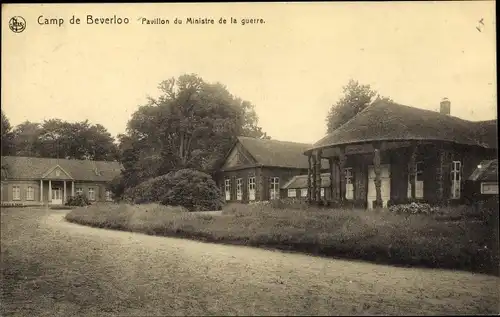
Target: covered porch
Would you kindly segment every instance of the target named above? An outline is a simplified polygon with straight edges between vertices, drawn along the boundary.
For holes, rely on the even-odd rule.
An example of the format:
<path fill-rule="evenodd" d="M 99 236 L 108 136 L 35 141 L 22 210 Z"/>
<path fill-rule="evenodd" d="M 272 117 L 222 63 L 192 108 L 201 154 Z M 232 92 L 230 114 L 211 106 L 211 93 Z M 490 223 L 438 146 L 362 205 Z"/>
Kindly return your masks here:
<path fill-rule="evenodd" d="M 74 180 L 66 180 L 40 179 L 40 202 L 43 204 L 47 203 L 53 205 L 63 205 L 67 202 L 69 197 L 75 196 L 75 184 Z"/>
<path fill-rule="evenodd" d="M 381 208 L 407 200 L 413 201 L 422 200 L 437 202 L 442 202 L 456 195 L 452 192 L 460 191 L 460 177 L 458 173 L 455 181 L 450 181 L 450 167 L 453 161 L 453 152 L 447 144 L 443 143 L 416 141 L 378 141 L 353 144 L 346 144 L 312 149 L 304 153 L 308 156 L 309 166 L 307 179 L 308 201 L 312 204 L 326 205 L 336 207 Z M 321 172 L 319 167 L 322 160 L 328 160 L 330 182 L 326 195 L 321 195 Z M 457 166 L 459 173 L 461 167 Z"/>
<path fill-rule="evenodd" d="M 40 201 L 43 205 L 46 202 L 52 205 L 63 205 L 67 202 L 69 192 L 71 196 L 75 196 L 75 182 L 73 177 L 65 170 L 60 166 L 60 165 L 56 165 L 45 172 L 42 176 L 40 180 Z M 48 190 L 44 190 L 45 187 Z"/>

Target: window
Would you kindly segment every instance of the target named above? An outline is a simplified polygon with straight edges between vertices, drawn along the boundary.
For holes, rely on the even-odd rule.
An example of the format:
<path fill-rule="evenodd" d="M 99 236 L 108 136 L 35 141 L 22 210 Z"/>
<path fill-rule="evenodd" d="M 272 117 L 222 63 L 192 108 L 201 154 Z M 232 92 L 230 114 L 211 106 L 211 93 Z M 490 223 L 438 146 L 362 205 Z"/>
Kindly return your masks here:
<path fill-rule="evenodd" d="M 231 188 L 231 184 L 230 179 L 225 179 L 225 200 L 228 201 L 231 199 L 231 192 L 230 194 Z"/>
<path fill-rule="evenodd" d="M 496 182 L 483 182 L 485 183 L 481 183 L 481 194 L 498 194 L 498 183 Z"/>
<path fill-rule="evenodd" d="M 242 179 L 240 178 L 239 177 L 236 181 L 237 198 L 237 200 L 242 200 Z"/>
<path fill-rule="evenodd" d="M 271 177 L 270 180 L 270 200 L 279 199 L 279 177 Z"/>
<path fill-rule="evenodd" d="M 288 189 L 288 197 L 296 197 L 296 189 Z"/>
<path fill-rule="evenodd" d="M 424 194 L 423 187 L 423 161 L 419 161 L 415 163 L 415 198 L 423 198 Z M 411 198 L 411 176 L 409 172 L 408 177 L 408 198 Z"/>
<path fill-rule="evenodd" d="M 82 188 L 76 188 L 76 195 L 82 195 L 83 191 Z"/>
<path fill-rule="evenodd" d="M 13 200 L 21 200 L 20 189 L 20 187 L 18 186 L 13 186 Z"/>
<path fill-rule="evenodd" d="M 451 178 L 451 198 L 454 199 L 458 199 L 460 198 L 461 190 L 461 162 L 459 161 L 453 161 L 452 163 Z"/>
<path fill-rule="evenodd" d="M 60 176 L 60 170 L 56 169 L 55 172 L 55 176 L 58 177 Z"/>
<path fill-rule="evenodd" d="M 346 186 L 345 191 L 346 189 L 346 199 L 350 199 L 352 200 L 354 196 L 353 174 L 352 169 L 353 168 L 345 168 L 345 172 Z"/>
<path fill-rule="evenodd" d="M 94 188 L 89 188 L 88 191 L 88 199 L 92 201 L 96 200 L 95 199 L 95 193 Z"/>
<path fill-rule="evenodd" d="M 321 188 L 320 193 L 321 197 L 324 197 L 325 195 L 325 189 L 323 188 Z"/>
<path fill-rule="evenodd" d="M 110 190 L 106 190 L 105 195 L 106 202 L 107 201 L 112 201 L 112 192 Z"/>
<path fill-rule="evenodd" d="M 308 189 L 306 188 L 302 188 L 301 191 L 301 197 L 307 197 L 308 195 Z"/>
<path fill-rule="evenodd" d="M 249 177 L 248 179 L 248 183 L 249 199 L 250 201 L 254 201 L 255 200 L 255 196 L 256 188 L 255 177 Z"/>
<path fill-rule="evenodd" d="M 34 188 L 32 186 L 28 186 L 26 193 L 26 200 L 34 200 Z"/>

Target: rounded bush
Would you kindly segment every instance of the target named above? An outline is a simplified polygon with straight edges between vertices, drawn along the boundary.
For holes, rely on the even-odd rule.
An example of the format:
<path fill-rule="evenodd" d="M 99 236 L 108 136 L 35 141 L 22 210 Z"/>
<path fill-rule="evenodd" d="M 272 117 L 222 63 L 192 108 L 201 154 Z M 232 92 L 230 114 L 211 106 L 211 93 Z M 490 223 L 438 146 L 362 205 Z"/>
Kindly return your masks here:
<path fill-rule="evenodd" d="M 210 211 L 221 210 L 223 203 L 222 194 L 211 176 L 205 173 L 191 169 L 183 169 L 166 175 L 166 179 L 170 189 L 161 198 L 161 203 L 165 205 L 178 206 L 182 206 L 191 211 Z"/>
<path fill-rule="evenodd" d="M 172 185 L 170 181 L 174 173 L 169 173 L 164 175 L 147 180 L 132 188 L 127 189 L 124 196 L 125 200 L 133 203 L 138 204 L 160 202 L 163 196 L 165 196 L 170 189 Z"/>
<path fill-rule="evenodd" d="M 87 206 L 91 204 L 86 196 L 82 194 L 78 194 L 75 196 L 69 197 L 68 200 L 65 205 L 70 206 Z"/>

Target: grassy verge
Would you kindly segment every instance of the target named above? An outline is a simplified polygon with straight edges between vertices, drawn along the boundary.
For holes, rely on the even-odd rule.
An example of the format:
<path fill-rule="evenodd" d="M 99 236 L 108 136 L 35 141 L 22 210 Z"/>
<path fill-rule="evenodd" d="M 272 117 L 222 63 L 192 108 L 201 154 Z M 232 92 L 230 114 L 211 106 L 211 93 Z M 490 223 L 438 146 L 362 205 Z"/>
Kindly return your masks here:
<path fill-rule="evenodd" d="M 215 242 L 274 248 L 330 256 L 364 260 L 395 265 L 458 269 L 476 272 L 498 274 L 498 255 L 492 252 L 494 244 L 489 227 L 478 221 L 441 221 L 431 216 L 419 215 L 400 215 L 382 212 L 359 210 L 330 210 L 311 208 L 300 209 L 286 208 L 275 208 L 263 205 L 227 205 L 220 215 L 190 213 L 181 208 L 164 206 L 153 204 L 141 205 L 111 204 L 109 205 L 95 205 L 73 210 L 65 216 L 68 221 L 96 227 L 139 232 L 152 235 L 173 236 Z"/>

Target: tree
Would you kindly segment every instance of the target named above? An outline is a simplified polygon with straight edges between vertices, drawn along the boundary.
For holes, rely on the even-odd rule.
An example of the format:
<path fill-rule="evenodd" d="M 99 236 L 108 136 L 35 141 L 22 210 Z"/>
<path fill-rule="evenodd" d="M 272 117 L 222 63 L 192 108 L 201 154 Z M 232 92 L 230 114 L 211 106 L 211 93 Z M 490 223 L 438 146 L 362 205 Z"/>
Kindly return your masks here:
<path fill-rule="evenodd" d="M 159 84 L 160 98 L 148 98 L 148 104 L 140 107 L 133 115 L 127 126 L 126 134 L 119 136 L 120 142 L 120 152 L 124 169 L 124 182 L 131 186 L 151 177 L 159 176 L 173 170 L 177 170 L 185 168 L 193 168 L 209 173 L 215 168 L 234 141 L 236 136 L 243 135 L 261 138 L 269 138 L 257 125 L 258 119 L 253 106 L 250 102 L 242 100 L 231 95 L 225 86 L 219 83 L 208 83 L 193 73 L 164 81 Z"/>
<path fill-rule="evenodd" d="M 333 105 L 330 109 L 327 118 L 327 133 L 330 133 L 348 121 L 369 105 L 374 97 L 377 96 L 377 92 L 371 89 L 370 85 L 363 85 L 356 81 L 351 79 L 346 86 L 343 87 L 343 95 L 338 102 Z M 388 98 L 379 96 L 376 98 L 392 101 Z"/>
<path fill-rule="evenodd" d="M 13 146 L 12 145 L 12 128 L 8 119 L 4 113 L 2 109 L 1 112 L 1 155 L 10 155 Z"/>
<path fill-rule="evenodd" d="M 14 127 L 13 133 L 14 155 L 19 156 L 40 156 L 39 146 L 40 147 L 39 139 L 41 135 L 42 131 L 41 124 L 28 121 L 26 121 Z"/>
<path fill-rule="evenodd" d="M 17 126 L 14 130 L 13 134 L 14 154 L 18 156 L 29 156 L 55 158 L 80 159 L 105 160 L 114 160 L 118 159 L 118 147 L 110 133 L 100 124 L 92 125 L 86 120 L 81 122 L 71 123 L 57 119 L 45 120 L 42 124 L 27 121 Z"/>

